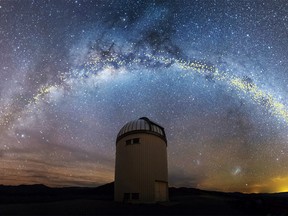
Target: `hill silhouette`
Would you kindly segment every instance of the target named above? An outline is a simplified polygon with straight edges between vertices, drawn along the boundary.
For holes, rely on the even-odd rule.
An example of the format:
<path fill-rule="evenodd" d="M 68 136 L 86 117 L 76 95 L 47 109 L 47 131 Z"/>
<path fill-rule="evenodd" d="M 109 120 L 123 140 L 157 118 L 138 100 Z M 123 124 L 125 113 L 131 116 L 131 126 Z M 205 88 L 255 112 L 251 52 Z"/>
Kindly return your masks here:
<path fill-rule="evenodd" d="M 124 215 L 179 215 L 183 214 L 196 215 L 256 215 L 288 215 L 288 193 L 260 194 L 224 193 L 225 192 L 208 191 L 192 188 L 169 188 L 169 192 L 170 202 L 151 204 L 139 204 L 119 203 L 113 202 L 114 186 L 113 182 L 95 188 L 79 187 L 52 188 L 42 185 L 0 186 L 0 211 L 1 215 L 91 215 L 107 215 L 111 214 Z"/>

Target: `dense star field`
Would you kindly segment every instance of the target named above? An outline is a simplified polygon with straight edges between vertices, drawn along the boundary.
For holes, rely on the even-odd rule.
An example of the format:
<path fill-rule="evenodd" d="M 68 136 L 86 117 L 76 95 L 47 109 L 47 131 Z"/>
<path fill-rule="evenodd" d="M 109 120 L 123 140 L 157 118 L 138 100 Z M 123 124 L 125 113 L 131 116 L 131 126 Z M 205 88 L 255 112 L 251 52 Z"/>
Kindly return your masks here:
<path fill-rule="evenodd" d="M 117 133 L 126 122 L 145 116 L 165 127 L 168 142 L 169 186 L 183 186 L 222 191 L 261 192 L 271 192 L 288 191 L 288 2 L 284 0 L 241 1 L 237 0 L 177 1 L 75 0 L 71 1 L 57 0 L 0 0 L 0 171 L 0 184 L 10 185 L 42 183 L 51 186 L 97 186 L 114 180 L 115 144 Z"/>

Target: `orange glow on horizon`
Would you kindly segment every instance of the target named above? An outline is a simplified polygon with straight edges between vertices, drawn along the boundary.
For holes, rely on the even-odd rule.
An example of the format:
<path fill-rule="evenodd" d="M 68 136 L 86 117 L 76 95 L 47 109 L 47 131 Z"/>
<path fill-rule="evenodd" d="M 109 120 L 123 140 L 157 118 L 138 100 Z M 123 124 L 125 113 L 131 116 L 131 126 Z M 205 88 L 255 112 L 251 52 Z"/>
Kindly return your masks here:
<path fill-rule="evenodd" d="M 219 191 L 226 192 L 239 192 L 247 194 L 254 193 L 275 193 L 288 192 L 288 176 L 279 176 L 277 177 L 273 177 L 269 179 L 268 178 L 265 182 L 257 183 L 258 182 L 248 184 L 244 183 L 247 179 L 245 178 L 241 179 L 241 183 L 243 180 L 243 184 L 240 183 L 240 181 L 234 182 L 236 184 L 231 183 L 231 179 L 227 178 L 223 178 L 221 181 L 218 177 L 218 179 L 212 179 L 212 178 L 203 182 L 196 187 L 203 190 Z M 242 187 L 238 185 L 243 185 Z"/>

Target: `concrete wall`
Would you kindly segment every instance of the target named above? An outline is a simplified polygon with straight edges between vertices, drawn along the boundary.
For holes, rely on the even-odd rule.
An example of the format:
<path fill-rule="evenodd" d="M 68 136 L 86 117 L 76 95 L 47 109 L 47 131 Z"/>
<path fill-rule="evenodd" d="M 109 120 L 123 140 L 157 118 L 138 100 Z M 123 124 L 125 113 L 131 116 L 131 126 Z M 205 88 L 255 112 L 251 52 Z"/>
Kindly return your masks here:
<path fill-rule="evenodd" d="M 119 201 L 122 202 L 124 197 L 124 193 L 140 193 L 139 200 L 133 200 L 136 202 L 155 202 L 155 181 L 159 181 L 168 182 L 167 153 L 167 147 L 165 141 L 154 135 L 143 133 L 139 134 L 135 134 L 129 135 L 119 140 L 116 146 L 116 156 L 115 179 L 115 201 Z M 126 145 L 126 140 L 132 139 L 134 138 L 140 138 L 140 144 Z M 167 188 L 167 201 L 168 199 L 168 186 Z"/>

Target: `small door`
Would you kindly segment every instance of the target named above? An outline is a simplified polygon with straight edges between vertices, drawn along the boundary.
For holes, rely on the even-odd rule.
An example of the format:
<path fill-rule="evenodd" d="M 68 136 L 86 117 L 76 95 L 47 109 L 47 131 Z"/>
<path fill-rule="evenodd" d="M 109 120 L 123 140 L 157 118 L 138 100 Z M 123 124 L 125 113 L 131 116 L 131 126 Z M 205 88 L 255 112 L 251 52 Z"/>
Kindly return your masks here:
<path fill-rule="evenodd" d="M 167 186 L 168 188 L 167 182 L 155 181 L 155 199 L 156 203 L 158 201 L 167 201 Z"/>

